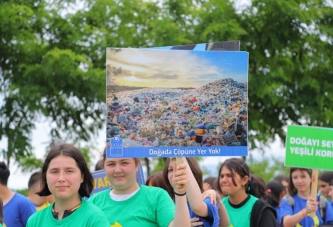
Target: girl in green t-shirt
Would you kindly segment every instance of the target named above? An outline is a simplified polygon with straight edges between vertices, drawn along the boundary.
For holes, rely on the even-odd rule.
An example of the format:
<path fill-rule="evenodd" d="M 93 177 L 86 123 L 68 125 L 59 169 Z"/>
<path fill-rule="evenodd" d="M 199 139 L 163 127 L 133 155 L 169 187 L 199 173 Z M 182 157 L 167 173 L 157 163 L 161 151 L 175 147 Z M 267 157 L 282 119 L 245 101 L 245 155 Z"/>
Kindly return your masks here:
<path fill-rule="evenodd" d="M 99 227 L 108 227 L 110 226 L 104 214 L 98 207 L 83 199 L 85 197 L 89 197 L 93 188 L 93 179 L 83 155 L 77 148 L 69 144 L 61 144 L 61 145 L 52 146 L 45 160 L 41 172 L 41 191 L 37 193 L 40 196 L 48 196 L 52 193 L 56 201 L 54 203 L 30 216 L 28 220 L 27 227 L 33 227 L 46 226 L 50 227 L 55 226 L 69 227 L 74 226 Z"/>
<path fill-rule="evenodd" d="M 219 172 L 219 181 L 218 188 L 227 196 L 223 198 L 222 201 L 226 208 L 230 219 L 230 227 L 236 227 L 240 226 L 245 227 L 277 227 L 276 212 L 267 202 L 254 196 L 256 192 L 254 185 L 251 181 L 251 177 L 249 169 L 246 163 L 242 159 L 236 158 L 231 158 L 226 160 L 221 166 Z"/>
<path fill-rule="evenodd" d="M 140 160 L 136 158 L 106 158 L 106 150 L 104 150 L 103 158 L 104 162 L 104 168 L 106 175 L 112 186 L 111 189 L 102 191 L 93 195 L 89 200 L 100 208 L 107 217 L 111 226 L 123 227 L 128 226 L 161 227 L 191 226 L 189 214 L 187 206 L 186 195 L 186 189 L 189 183 L 189 180 L 186 169 L 187 168 L 185 163 L 177 165 L 174 161 L 175 175 L 173 179 L 174 185 L 173 192 L 176 196 L 175 205 L 169 196 L 166 191 L 156 187 L 152 187 L 138 184 L 136 180 L 136 173 L 140 165 Z"/>

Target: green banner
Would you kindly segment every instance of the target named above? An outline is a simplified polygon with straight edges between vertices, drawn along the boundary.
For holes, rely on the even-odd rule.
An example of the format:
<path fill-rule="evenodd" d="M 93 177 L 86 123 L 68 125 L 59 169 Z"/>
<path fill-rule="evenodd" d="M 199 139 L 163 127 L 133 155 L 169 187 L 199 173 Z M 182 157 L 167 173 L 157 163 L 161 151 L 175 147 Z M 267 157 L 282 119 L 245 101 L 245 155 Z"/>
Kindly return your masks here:
<path fill-rule="evenodd" d="M 304 126 L 288 126 L 287 131 L 286 146 L 285 165 L 289 166 L 307 168 L 333 170 L 333 129 L 329 128 L 325 128 Z"/>

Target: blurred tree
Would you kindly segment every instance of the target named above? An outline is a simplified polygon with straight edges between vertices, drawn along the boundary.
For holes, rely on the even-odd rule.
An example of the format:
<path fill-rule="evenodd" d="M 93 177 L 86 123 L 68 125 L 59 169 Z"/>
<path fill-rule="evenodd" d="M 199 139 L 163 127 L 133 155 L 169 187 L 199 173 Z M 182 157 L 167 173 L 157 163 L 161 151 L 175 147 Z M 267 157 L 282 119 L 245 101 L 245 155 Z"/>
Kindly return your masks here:
<path fill-rule="evenodd" d="M 29 193 L 29 191 L 27 188 L 25 189 L 13 190 L 16 191 L 18 193 L 19 193 L 27 197 Z"/>
<path fill-rule="evenodd" d="M 83 52 L 79 51 L 83 35 L 70 20 L 70 15 L 64 16 L 60 13 L 71 1 L 57 1 L 57 5 L 50 1 L 35 1 L 1 1 L 0 6 L 0 30 L 1 34 L 0 57 L 0 96 L 2 100 L 0 106 L 0 139 L 7 139 L 7 148 L 1 149 L 1 153 L 9 166 L 11 158 L 20 164 L 33 154 L 31 144 L 31 132 L 35 127 L 35 123 L 44 118 L 51 122 L 50 133 L 52 137 L 57 138 L 65 137 L 72 141 L 79 139 L 87 141 L 104 123 L 104 111 L 103 106 L 105 94 L 105 71 L 102 66 L 96 67 L 90 56 Z"/>
<path fill-rule="evenodd" d="M 154 165 L 153 166 L 153 168 L 151 172 L 146 174 L 149 176 L 148 177 L 152 174 L 157 173 L 155 172 L 163 171 L 167 158 L 153 158 L 150 160 L 150 164 Z"/>
<path fill-rule="evenodd" d="M 265 144 L 272 141 L 278 136 L 284 143 L 286 134 L 285 126 L 290 124 L 329 127 L 333 127 L 333 97 L 330 82 L 333 76 L 331 52 L 333 51 L 333 6 L 326 0 L 285 0 L 281 1 L 253 0 L 251 7 L 247 8 L 240 16 L 240 25 L 247 33 L 239 37 L 241 41 L 241 49 L 250 52 L 249 79 L 249 99 L 250 103 L 249 110 L 249 128 L 251 132 L 249 137 L 254 147 L 254 139 Z"/>
<path fill-rule="evenodd" d="M 77 2 L 73 0 L 51 1 L 40 0 L 24 1 L 5 0 L 0 2 L 0 54 L 0 139 L 8 140 L 8 148 L 0 150 L 8 165 L 11 158 L 18 162 L 32 154 L 31 139 L 31 132 L 35 127 L 35 123 L 45 119 L 52 122 L 49 134 L 53 137 L 64 137 L 74 141 L 88 141 L 104 125 L 105 79 L 105 47 L 145 47 L 188 44 L 237 39 L 241 41 L 241 49 L 250 53 L 249 77 L 249 124 L 251 148 L 258 146 L 255 141 L 266 144 L 274 140 L 276 135 L 284 141 L 286 124 L 299 124 L 332 127 L 333 107 L 333 97 L 330 82 L 333 74 L 331 53 L 333 49 L 332 28 L 333 8 L 329 1 L 323 0 L 253 0 L 251 5 L 240 12 L 236 10 L 234 1 L 204 0 L 167 0 L 163 1 L 125 0 L 86 0 Z"/>
<path fill-rule="evenodd" d="M 251 174 L 255 174 L 261 177 L 266 183 L 276 176 L 279 175 L 284 175 L 289 176 L 289 167 L 284 166 L 284 161 L 282 158 L 270 157 L 265 156 L 261 159 L 255 159 L 250 157 L 247 161 L 247 163 L 250 169 L 251 173 Z"/>
<path fill-rule="evenodd" d="M 251 149 L 260 148 L 265 154 L 264 146 L 278 138 L 285 142 L 286 125 L 293 124 L 326 127 L 332 127 L 333 107 L 333 98 L 330 80 L 333 75 L 331 53 L 333 49 L 333 6 L 332 1 L 320 0 L 284 0 L 280 1 L 260 0 L 252 0 L 250 6 L 244 7 L 244 11 L 238 12 L 235 8 L 235 4 L 231 1 L 210 0 L 202 2 L 196 15 L 195 42 L 201 42 L 237 39 L 241 41 L 241 50 L 248 51 L 250 56 L 249 69 L 249 140 Z"/>

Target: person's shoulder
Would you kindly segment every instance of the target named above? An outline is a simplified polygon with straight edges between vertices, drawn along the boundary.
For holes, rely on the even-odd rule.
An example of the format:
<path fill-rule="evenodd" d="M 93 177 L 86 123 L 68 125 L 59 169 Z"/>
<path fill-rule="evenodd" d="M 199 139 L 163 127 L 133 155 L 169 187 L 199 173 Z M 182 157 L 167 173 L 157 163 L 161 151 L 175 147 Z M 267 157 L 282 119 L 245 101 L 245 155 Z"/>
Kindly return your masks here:
<path fill-rule="evenodd" d="M 159 201 L 167 199 L 168 200 L 169 198 L 171 202 L 172 200 L 170 196 L 167 191 L 161 188 L 152 186 L 140 185 L 140 189 L 138 195 L 140 197 L 145 199 L 146 198 L 152 201 Z"/>
<path fill-rule="evenodd" d="M 256 197 L 252 195 L 248 195 L 250 196 L 250 199 L 249 200 L 254 201 L 261 200 Z"/>
<path fill-rule="evenodd" d="M 319 195 L 317 199 L 321 208 L 322 207 L 325 208 L 328 204 L 329 206 L 329 200 L 328 202 L 327 198 L 322 195 Z"/>
<path fill-rule="evenodd" d="M 109 195 L 110 189 L 106 189 L 106 190 L 101 191 L 94 194 L 87 200 L 89 201 L 93 201 L 97 199 L 104 198 L 102 197 L 107 197 Z"/>
<path fill-rule="evenodd" d="M 36 207 L 37 211 L 39 211 L 43 209 L 44 209 L 50 205 L 50 203 L 46 201 L 45 203 L 40 206 Z"/>
<path fill-rule="evenodd" d="M 281 202 L 281 206 L 283 203 L 284 205 L 287 204 L 293 207 L 295 203 L 295 201 L 299 201 L 302 200 L 297 194 L 291 195 L 287 194 L 282 198 Z"/>
<path fill-rule="evenodd" d="M 271 221 L 275 224 L 276 224 L 275 221 L 277 219 L 277 215 L 276 211 L 266 200 L 262 199 L 257 199 L 257 200 L 253 206 L 251 214 L 251 226 L 259 226 L 262 221 L 265 221 L 261 218 L 264 217 Z"/>
<path fill-rule="evenodd" d="M 81 205 L 83 209 L 80 209 L 82 210 L 77 212 L 79 212 L 78 215 L 84 215 L 84 218 L 80 216 L 77 216 L 75 217 L 80 219 L 80 221 L 85 222 L 89 221 L 89 222 L 97 224 L 98 225 L 89 225 L 92 226 L 110 226 L 109 222 L 103 211 L 96 205 L 91 202 L 87 200 L 82 200 L 82 204 Z"/>
<path fill-rule="evenodd" d="M 224 196 L 226 197 L 221 198 L 221 202 L 225 205 L 228 201 L 228 196 Z"/>
<path fill-rule="evenodd" d="M 37 220 L 42 219 L 43 219 L 49 214 L 51 214 L 51 206 L 47 207 L 44 207 L 46 208 L 40 210 L 40 211 L 34 213 L 29 217 L 28 222 L 29 223 L 40 222 Z"/>
<path fill-rule="evenodd" d="M 90 201 L 88 200 L 82 200 L 82 205 L 86 211 L 89 211 L 91 213 L 102 213 L 101 209 L 96 205 Z"/>
<path fill-rule="evenodd" d="M 273 212 L 273 213 L 276 217 L 276 211 L 266 200 L 262 199 L 257 199 L 257 200 L 254 205 L 253 208 L 253 212 L 258 211 L 258 212 L 262 212 L 267 209 Z"/>
<path fill-rule="evenodd" d="M 142 192 L 149 193 L 162 193 L 167 192 L 164 189 L 157 187 L 144 185 L 140 185 L 140 189 Z"/>
<path fill-rule="evenodd" d="M 17 200 L 28 201 L 30 201 L 28 198 L 21 194 L 17 192 L 14 192 L 14 194 L 13 198 Z"/>
<path fill-rule="evenodd" d="M 254 205 L 260 207 L 264 208 L 267 207 L 271 207 L 267 201 L 263 199 L 258 199 L 258 197 Z"/>
<path fill-rule="evenodd" d="M 33 203 L 26 197 L 23 195 L 19 193 L 15 192 L 15 193 L 12 199 L 14 200 L 12 201 L 14 201 L 21 206 L 23 205 L 27 205 L 35 207 Z"/>

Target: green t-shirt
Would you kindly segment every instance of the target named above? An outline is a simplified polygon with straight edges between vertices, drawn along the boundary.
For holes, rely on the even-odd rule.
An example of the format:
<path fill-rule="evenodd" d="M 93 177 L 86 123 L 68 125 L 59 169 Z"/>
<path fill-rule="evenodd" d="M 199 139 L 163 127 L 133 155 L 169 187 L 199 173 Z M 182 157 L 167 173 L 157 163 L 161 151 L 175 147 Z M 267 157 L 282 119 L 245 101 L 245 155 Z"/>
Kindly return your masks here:
<path fill-rule="evenodd" d="M 78 226 L 93 227 L 110 227 L 110 225 L 102 211 L 98 207 L 91 203 L 85 200 L 82 200 L 82 204 L 77 210 L 67 217 L 63 219 L 59 220 L 55 219 L 52 214 L 52 205 L 49 206 L 35 213 L 29 218 L 27 223 L 27 227 L 40 227 L 44 226 L 53 227 L 57 226 L 66 227 Z"/>
<path fill-rule="evenodd" d="M 258 199 L 258 198 L 255 197 L 249 194 L 250 198 L 246 201 L 246 203 L 236 207 L 232 206 L 229 202 L 228 197 L 225 197 L 221 199 L 221 200 L 225 207 L 227 211 L 229 217 L 230 223 L 229 227 L 250 227 L 250 222 L 251 214 L 253 206 Z"/>
<path fill-rule="evenodd" d="M 127 200 L 121 201 L 115 201 L 111 199 L 109 193 L 110 189 L 94 194 L 89 200 L 101 209 L 107 217 L 112 227 L 126 227 L 130 226 L 151 227 L 167 227 L 172 220 L 174 219 L 175 205 L 170 197 L 165 190 L 155 187 L 151 187 L 140 184 L 140 188 L 136 194 Z"/>

